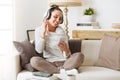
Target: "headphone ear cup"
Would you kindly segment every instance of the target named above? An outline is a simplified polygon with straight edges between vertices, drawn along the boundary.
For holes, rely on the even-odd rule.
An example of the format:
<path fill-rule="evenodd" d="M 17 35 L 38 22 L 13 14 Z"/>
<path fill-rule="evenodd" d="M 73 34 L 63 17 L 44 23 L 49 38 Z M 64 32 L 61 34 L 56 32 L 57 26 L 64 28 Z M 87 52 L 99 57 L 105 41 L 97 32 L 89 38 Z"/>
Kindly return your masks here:
<path fill-rule="evenodd" d="M 49 14 L 47 11 L 46 20 L 48 20 Z"/>
<path fill-rule="evenodd" d="M 47 21 L 50 17 L 50 13 L 48 9 L 45 19 L 46 18 Z"/>
<path fill-rule="evenodd" d="M 63 22 L 63 17 L 62 15 L 62 20 L 60 24 L 64 23 Z"/>

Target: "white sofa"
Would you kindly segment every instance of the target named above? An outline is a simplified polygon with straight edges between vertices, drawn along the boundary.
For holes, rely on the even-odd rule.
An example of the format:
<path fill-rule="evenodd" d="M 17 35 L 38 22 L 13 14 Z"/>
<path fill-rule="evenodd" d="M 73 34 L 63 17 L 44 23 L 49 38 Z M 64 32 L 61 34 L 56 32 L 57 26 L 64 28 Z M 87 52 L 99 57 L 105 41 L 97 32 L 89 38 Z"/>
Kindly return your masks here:
<path fill-rule="evenodd" d="M 82 66 L 80 66 L 79 70 L 79 74 L 76 75 L 76 80 L 120 80 L 120 71 L 114 70 L 108 68 L 95 66 L 94 65 L 98 58 L 99 54 L 99 52 L 101 44 L 101 40 L 82 40 L 81 47 L 81 52 L 84 53 L 85 57 L 84 64 L 83 62 Z M 38 80 L 41 80 L 40 77 L 33 76 L 31 72 L 27 71 L 23 70 L 25 71 L 20 71 L 20 66 L 20 64 L 17 64 L 17 68 L 19 68 L 19 69 L 17 69 L 18 74 L 17 76 L 17 80 L 27 80 L 27 79 L 32 77 L 34 78 L 38 78 Z M 48 78 L 46 79 L 42 79 L 45 80 L 49 80 Z M 19 55 L 17 57 L 17 59 L 20 58 L 18 57 Z M 21 62 L 16 62 L 19 63 Z M 20 60 L 18 60 L 16 60 L 18 61 Z"/>

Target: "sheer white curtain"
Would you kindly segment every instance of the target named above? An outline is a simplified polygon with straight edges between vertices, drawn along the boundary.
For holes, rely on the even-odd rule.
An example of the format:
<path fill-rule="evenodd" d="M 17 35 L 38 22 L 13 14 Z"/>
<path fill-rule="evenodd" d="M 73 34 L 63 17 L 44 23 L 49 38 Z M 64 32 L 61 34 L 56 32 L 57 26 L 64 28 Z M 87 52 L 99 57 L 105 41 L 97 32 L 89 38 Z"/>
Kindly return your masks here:
<path fill-rule="evenodd" d="M 7 55 L 11 53 L 12 53 L 12 45 L 13 33 L 12 35 L 13 31 L 13 6 L 12 2 L 14 1 L 10 0 L 0 0 L 0 38 L 1 36 L 0 41 L 0 55 Z"/>
<path fill-rule="evenodd" d="M 11 56 L 11 55 L 13 51 L 12 52 L 13 44 L 12 46 L 13 36 L 13 0 L 0 0 L 0 38 L 1 36 L 0 41 L 0 80 L 16 80 L 16 79 L 15 75 L 16 76 L 15 72 L 16 74 L 15 69 L 15 64 L 16 60 L 14 56 Z"/>

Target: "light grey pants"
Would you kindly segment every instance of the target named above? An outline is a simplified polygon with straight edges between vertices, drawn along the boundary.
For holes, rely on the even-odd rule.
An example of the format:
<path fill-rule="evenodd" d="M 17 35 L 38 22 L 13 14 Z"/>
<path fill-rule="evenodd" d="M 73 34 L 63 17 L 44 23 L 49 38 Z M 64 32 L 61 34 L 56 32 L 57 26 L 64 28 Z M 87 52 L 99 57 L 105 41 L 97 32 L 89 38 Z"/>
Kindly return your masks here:
<path fill-rule="evenodd" d="M 84 59 L 84 55 L 82 53 L 78 52 L 73 54 L 65 61 L 59 61 L 53 62 L 53 63 L 46 60 L 38 56 L 34 57 L 31 58 L 30 63 L 33 68 L 39 71 L 45 71 L 52 74 L 55 73 L 59 73 L 60 69 L 59 71 L 59 67 L 62 67 L 67 70 L 75 68 L 78 69 L 81 64 L 83 63 Z"/>

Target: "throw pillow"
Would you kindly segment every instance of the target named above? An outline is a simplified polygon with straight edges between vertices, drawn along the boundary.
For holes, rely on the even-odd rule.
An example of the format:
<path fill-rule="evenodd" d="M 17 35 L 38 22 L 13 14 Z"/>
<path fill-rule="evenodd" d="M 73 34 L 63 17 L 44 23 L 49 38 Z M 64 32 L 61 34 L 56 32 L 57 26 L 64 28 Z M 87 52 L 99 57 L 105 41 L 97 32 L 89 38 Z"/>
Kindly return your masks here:
<path fill-rule="evenodd" d="M 31 57 L 36 56 L 37 56 L 36 51 L 35 53 L 35 48 L 33 46 L 29 41 L 25 41 L 21 42 L 13 41 L 13 43 L 15 47 L 18 51 L 19 53 L 20 51 L 20 57 L 21 61 L 20 59 L 21 65 L 21 67 L 28 70 L 30 70 L 30 66 L 29 68 L 27 67 L 26 67 L 28 63 L 29 65 Z M 28 68 L 29 69 L 27 69 L 27 68 Z"/>
<path fill-rule="evenodd" d="M 105 34 L 104 38 L 103 38 L 101 46 L 98 60 L 95 65 L 98 66 L 106 67 L 109 68 L 113 69 L 118 70 L 120 69 L 120 37 L 117 37 Z"/>

